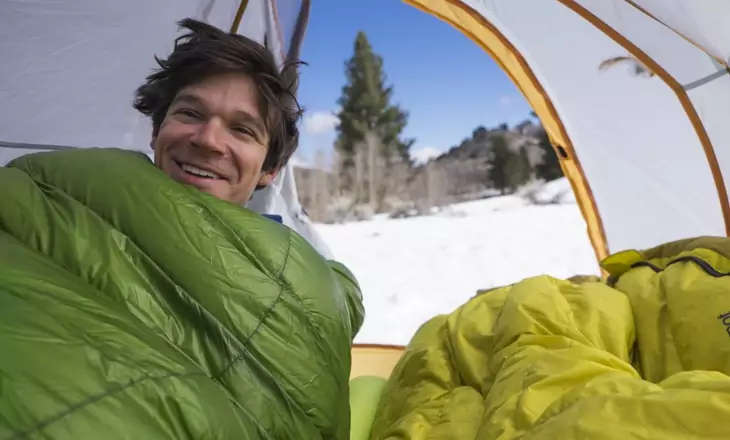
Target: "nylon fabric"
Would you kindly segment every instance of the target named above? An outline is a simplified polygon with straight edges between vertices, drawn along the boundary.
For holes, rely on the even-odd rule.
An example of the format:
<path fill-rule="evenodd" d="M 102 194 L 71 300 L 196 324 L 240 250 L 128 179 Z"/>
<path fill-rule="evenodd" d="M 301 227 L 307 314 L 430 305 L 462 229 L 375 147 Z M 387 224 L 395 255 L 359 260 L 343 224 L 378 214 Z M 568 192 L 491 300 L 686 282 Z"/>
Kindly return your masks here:
<path fill-rule="evenodd" d="M 730 239 L 704 237 L 671 243 L 639 253 L 630 266 L 606 265 L 621 270 L 611 274 L 610 282 L 579 278 L 561 280 L 543 276 L 525 279 L 513 285 L 483 292 L 450 314 L 435 317 L 420 328 L 394 370 L 383 393 L 373 426 L 373 439 L 524 439 L 729 438 L 730 426 L 717 422 L 730 416 L 730 257 Z"/>
<path fill-rule="evenodd" d="M 101 439 L 348 438 L 350 345 L 365 316 L 356 278 L 341 264 L 323 259 L 303 238 L 281 224 L 173 181 L 156 168 L 145 155 L 117 149 L 81 149 L 27 155 L 0 169 L 0 433 L 0 438 Z"/>

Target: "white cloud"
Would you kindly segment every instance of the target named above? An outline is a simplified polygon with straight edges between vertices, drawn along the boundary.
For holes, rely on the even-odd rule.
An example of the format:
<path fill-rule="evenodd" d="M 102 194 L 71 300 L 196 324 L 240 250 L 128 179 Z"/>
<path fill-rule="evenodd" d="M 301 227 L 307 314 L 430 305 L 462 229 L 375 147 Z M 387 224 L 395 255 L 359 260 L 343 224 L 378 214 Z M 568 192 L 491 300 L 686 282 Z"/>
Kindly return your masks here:
<path fill-rule="evenodd" d="M 334 130 L 339 121 L 336 115 L 329 112 L 321 111 L 314 112 L 305 116 L 303 122 L 303 131 L 308 134 L 321 134 L 328 133 Z"/>
<path fill-rule="evenodd" d="M 309 164 L 307 160 L 299 155 L 300 154 L 296 154 L 290 159 L 290 163 L 295 167 L 309 167 Z"/>
<path fill-rule="evenodd" d="M 499 104 L 502 106 L 507 106 L 511 104 L 514 100 L 513 97 L 505 95 L 499 98 Z"/>
<path fill-rule="evenodd" d="M 434 147 L 426 146 L 415 150 L 411 150 L 410 153 L 411 158 L 418 164 L 423 164 L 427 162 L 431 159 L 437 157 L 444 152 L 439 149 Z"/>

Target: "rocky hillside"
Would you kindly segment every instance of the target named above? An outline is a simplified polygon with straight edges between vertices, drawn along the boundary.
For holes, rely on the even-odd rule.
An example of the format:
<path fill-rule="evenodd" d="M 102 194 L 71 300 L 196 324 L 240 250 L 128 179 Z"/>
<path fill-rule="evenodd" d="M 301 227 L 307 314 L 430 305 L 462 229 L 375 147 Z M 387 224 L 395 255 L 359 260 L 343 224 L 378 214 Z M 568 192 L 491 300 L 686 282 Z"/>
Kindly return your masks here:
<path fill-rule="evenodd" d="M 505 125 L 490 129 L 483 127 L 476 128 L 470 137 L 465 139 L 458 145 L 451 148 L 443 154 L 431 160 L 436 165 L 445 170 L 448 181 L 448 194 L 461 199 L 477 196 L 481 193 L 489 192 L 491 185 L 487 177 L 489 168 L 489 157 L 493 140 L 498 136 L 505 138 L 511 150 L 517 152 L 524 148 L 532 168 L 543 161 L 543 151 L 539 144 L 539 136 L 542 128 L 528 120 L 510 129 Z"/>
<path fill-rule="evenodd" d="M 520 162 L 528 165 L 527 174 L 535 176 L 536 169 L 544 160 L 545 149 L 540 143 L 545 134 L 541 126 L 528 120 L 511 128 L 505 124 L 491 129 L 479 127 L 460 143 L 427 163 L 412 167 L 404 164 L 398 168 L 397 175 L 391 175 L 386 183 L 388 204 L 380 209 L 391 213 L 404 209 L 414 209 L 427 212 L 431 207 L 496 195 L 501 192 L 495 188 L 494 181 L 489 178 L 494 158 L 493 150 L 496 139 L 504 140 L 509 151 L 524 155 Z M 353 197 L 341 188 L 341 171 L 302 166 L 295 166 L 295 177 L 301 202 L 314 218 L 321 219 L 330 216 L 325 213 L 338 203 L 343 203 L 346 209 L 354 209 Z M 353 204 L 347 208 L 347 203 Z"/>

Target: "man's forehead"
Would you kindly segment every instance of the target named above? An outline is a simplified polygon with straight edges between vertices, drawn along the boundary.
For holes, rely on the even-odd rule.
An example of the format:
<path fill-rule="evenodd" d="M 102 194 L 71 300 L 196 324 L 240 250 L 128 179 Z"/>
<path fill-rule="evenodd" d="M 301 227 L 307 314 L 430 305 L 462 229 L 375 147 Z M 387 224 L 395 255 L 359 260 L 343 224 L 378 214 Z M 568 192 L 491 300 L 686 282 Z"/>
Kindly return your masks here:
<path fill-rule="evenodd" d="M 254 120 L 263 126 L 266 124 L 262 117 L 262 107 L 258 89 L 253 85 L 251 81 L 243 82 L 233 77 L 227 81 L 219 79 L 212 81 L 203 81 L 188 86 L 182 89 L 173 100 L 172 105 L 187 104 L 203 107 L 212 111 L 222 111 L 233 116 Z"/>
<path fill-rule="evenodd" d="M 213 78 L 189 85 L 180 90 L 173 102 L 185 102 L 210 106 L 223 107 L 227 110 L 232 111 L 241 110 L 259 117 L 259 92 L 251 80 L 245 81 L 241 78 L 231 77 L 233 78 Z"/>

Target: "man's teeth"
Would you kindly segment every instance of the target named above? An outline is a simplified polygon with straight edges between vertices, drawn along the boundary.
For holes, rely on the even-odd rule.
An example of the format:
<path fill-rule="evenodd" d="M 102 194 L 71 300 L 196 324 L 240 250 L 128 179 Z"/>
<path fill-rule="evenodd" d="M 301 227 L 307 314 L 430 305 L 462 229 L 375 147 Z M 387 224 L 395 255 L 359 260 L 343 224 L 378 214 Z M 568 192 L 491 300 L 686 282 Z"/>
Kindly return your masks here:
<path fill-rule="evenodd" d="M 185 164 L 180 164 L 183 171 L 202 177 L 217 179 L 221 178 L 216 174 L 209 171 L 204 170 L 191 165 Z"/>

